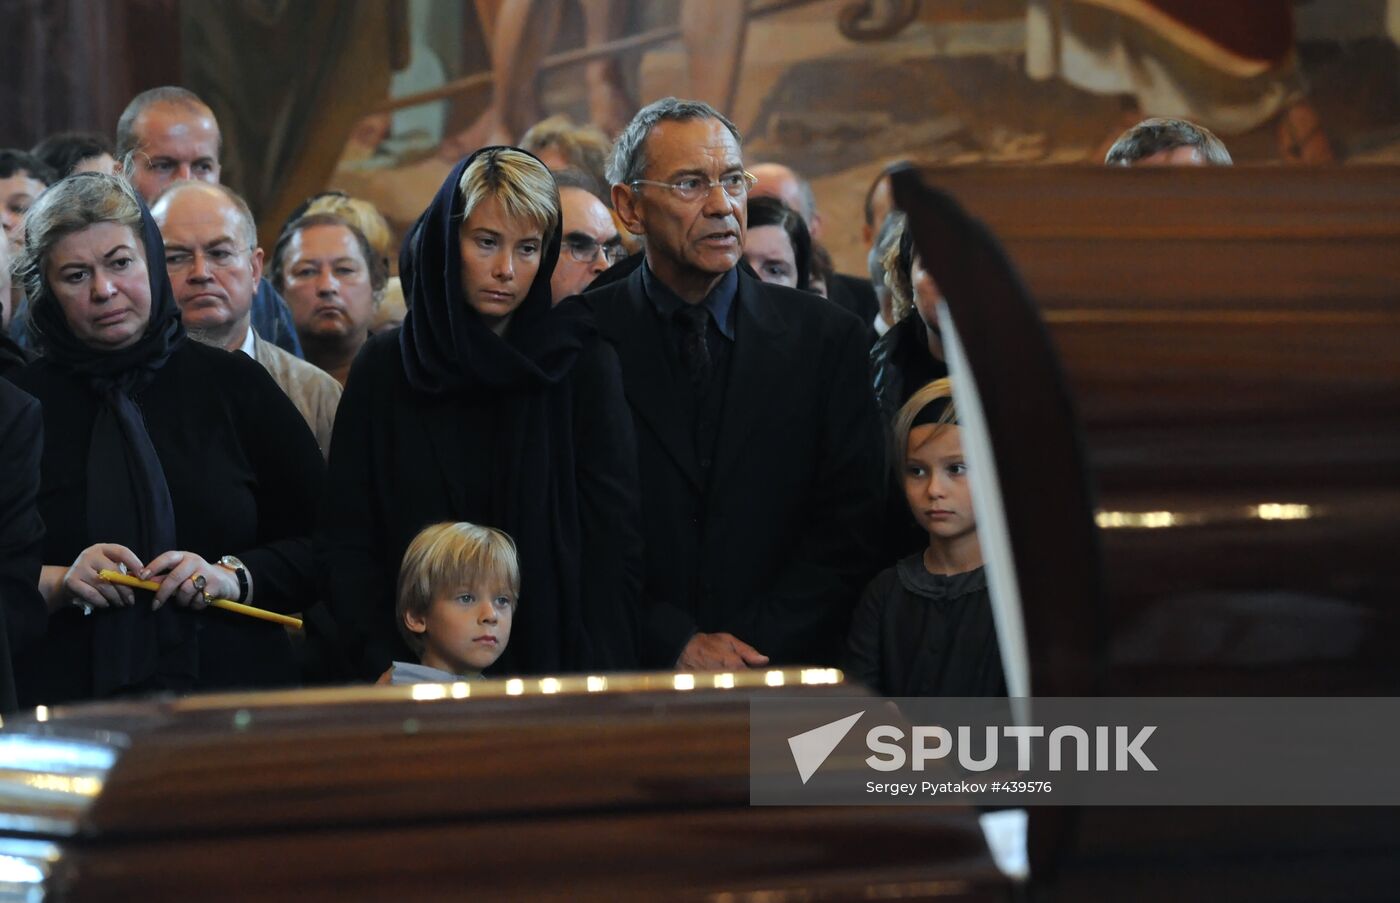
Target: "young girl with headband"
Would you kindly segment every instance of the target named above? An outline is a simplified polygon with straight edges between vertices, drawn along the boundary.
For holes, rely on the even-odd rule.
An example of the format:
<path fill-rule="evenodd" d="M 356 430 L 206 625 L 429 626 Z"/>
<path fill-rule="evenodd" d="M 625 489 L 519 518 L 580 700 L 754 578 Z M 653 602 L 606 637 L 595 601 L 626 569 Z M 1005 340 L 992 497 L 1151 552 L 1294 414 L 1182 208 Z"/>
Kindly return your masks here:
<path fill-rule="evenodd" d="M 968 475 L 950 379 L 934 380 L 912 395 L 899 411 L 894 427 L 898 474 L 912 515 L 928 536 L 927 547 L 882 572 L 869 584 L 854 615 L 843 666 L 848 679 L 866 684 L 886 696 L 1000 696 L 1006 693 Z"/>

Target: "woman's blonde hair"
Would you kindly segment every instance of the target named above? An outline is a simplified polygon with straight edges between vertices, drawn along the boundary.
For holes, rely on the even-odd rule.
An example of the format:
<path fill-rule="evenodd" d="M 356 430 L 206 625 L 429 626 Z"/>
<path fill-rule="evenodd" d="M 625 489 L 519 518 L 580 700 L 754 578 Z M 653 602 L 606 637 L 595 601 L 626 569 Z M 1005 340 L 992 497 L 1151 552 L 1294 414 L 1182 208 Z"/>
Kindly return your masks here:
<path fill-rule="evenodd" d="M 387 221 L 377 208 L 368 201 L 336 193 L 327 193 L 312 199 L 301 216 L 323 213 L 336 216 L 352 225 L 360 231 L 376 254 L 388 261 L 392 260 L 393 252 L 392 233 Z"/>
<path fill-rule="evenodd" d="M 507 534 L 499 530 L 464 522 L 445 522 L 429 526 L 417 534 L 406 550 L 398 577 L 396 605 L 396 619 L 400 633 L 415 654 L 422 655 L 424 648 L 423 636 L 408 629 L 404 619 L 410 613 L 424 619 L 435 596 L 484 577 L 507 584 L 518 600 L 520 585 L 519 565 L 515 543 Z"/>
<path fill-rule="evenodd" d="M 458 187 L 464 202 L 463 220 L 469 217 L 478 205 L 493 196 L 499 200 L 506 215 L 514 219 L 522 219 L 539 227 L 547 240 L 560 220 L 560 202 L 557 187 L 549 171 L 538 159 L 516 148 L 497 147 L 481 152 L 470 163 L 459 180 Z"/>
<path fill-rule="evenodd" d="M 606 185 L 606 166 L 613 144 L 602 130 L 590 124 L 577 125 L 566 115 L 558 114 L 536 123 L 522 136 L 520 144 L 523 149 L 537 154 L 542 151 L 553 148 L 569 161 L 570 165 L 586 173 L 601 185 Z"/>
<path fill-rule="evenodd" d="M 894 421 L 895 442 L 892 450 L 897 472 L 902 473 L 903 463 L 908 453 L 908 444 L 914 421 L 921 411 L 931 403 L 946 399 L 946 403 L 936 422 L 935 434 L 948 425 L 956 425 L 958 420 L 950 379 L 945 377 L 928 383 L 914 393 L 899 410 Z"/>

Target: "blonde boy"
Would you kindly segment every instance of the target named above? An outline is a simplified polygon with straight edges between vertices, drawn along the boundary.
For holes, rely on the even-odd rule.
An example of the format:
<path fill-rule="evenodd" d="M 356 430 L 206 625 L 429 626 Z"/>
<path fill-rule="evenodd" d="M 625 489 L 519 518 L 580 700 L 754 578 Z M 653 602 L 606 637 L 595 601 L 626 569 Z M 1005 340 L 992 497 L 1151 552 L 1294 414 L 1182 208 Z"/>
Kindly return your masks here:
<path fill-rule="evenodd" d="M 424 529 L 412 540 L 402 560 L 397 589 L 396 619 L 403 638 L 418 655 L 419 664 L 396 661 L 381 681 L 395 684 L 474 679 L 498 660 L 508 644 L 520 586 L 520 573 L 515 545 L 509 536 L 499 530 L 463 522 L 437 524 Z"/>

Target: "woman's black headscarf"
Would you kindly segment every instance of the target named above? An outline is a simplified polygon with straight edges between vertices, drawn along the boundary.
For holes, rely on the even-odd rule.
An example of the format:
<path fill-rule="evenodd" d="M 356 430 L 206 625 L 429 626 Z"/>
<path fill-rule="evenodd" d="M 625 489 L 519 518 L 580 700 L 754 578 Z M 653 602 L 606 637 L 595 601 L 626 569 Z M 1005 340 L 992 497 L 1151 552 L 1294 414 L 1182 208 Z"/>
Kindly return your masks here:
<path fill-rule="evenodd" d="M 407 381 L 417 391 L 436 396 L 485 396 L 498 400 L 499 427 L 494 433 L 493 474 L 465 474 L 470 481 L 489 481 L 492 502 L 487 524 L 504 530 L 514 538 L 520 556 L 522 611 L 514 626 L 505 667 L 521 672 L 536 673 L 583 667 L 589 656 L 579 605 L 581 546 L 573 439 L 573 400 L 565 379 L 595 328 L 590 315 L 581 303 L 552 307 L 550 282 L 561 244 L 562 224 L 558 222 L 545 240 L 536 277 L 501 337 L 468 304 L 464 292 L 459 234 L 465 206 L 457 184 L 472 161 L 493 148 L 484 148 L 456 165 L 411 231 L 400 257 L 400 274 L 408 310 L 399 336 Z"/>
<path fill-rule="evenodd" d="M 129 347 L 113 351 L 100 350 L 83 343 L 73 332 L 51 290 L 46 287 L 32 308 L 32 325 L 44 359 L 83 378 L 102 403 L 94 422 L 87 459 L 87 534 L 91 543 L 107 542 L 127 545 L 144 563 L 176 547 L 176 526 L 169 489 L 142 415 L 131 396 L 147 385 L 186 336 L 167 274 L 162 236 L 144 203 L 139 202 L 142 222 L 141 234 L 151 294 L 150 319 L 141 337 Z M 128 608 L 100 610 L 94 614 L 93 693 L 99 697 L 130 689 L 184 688 L 191 684 L 198 671 L 192 615 L 170 604 L 153 613 L 147 600 Z M 69 178 L 112 178 L 81 175 Z"/>
<path fill-rule="evenodd" d="M 552 310 L 550 280 L 559 255 L 562 233 L 560 221 L 545 239 L 538 272 L 525 298 L 513 314 L 503 342 L 466 302 L 462 284 L 459 233 L 465 206 L 457 184 L 471 162 L 483 154 L 501 148 L 491 147 L 477 151 L 454 168 L 409 234 L 400 257 L 400 274 L 407 310 L 400 337 L 407 379 L 415 389 L 434 395 L 488 388 L 513 389 L 557 383 L 570 369 L 585 340 L 595 332 L 590 316 L 576 304 Z"/>

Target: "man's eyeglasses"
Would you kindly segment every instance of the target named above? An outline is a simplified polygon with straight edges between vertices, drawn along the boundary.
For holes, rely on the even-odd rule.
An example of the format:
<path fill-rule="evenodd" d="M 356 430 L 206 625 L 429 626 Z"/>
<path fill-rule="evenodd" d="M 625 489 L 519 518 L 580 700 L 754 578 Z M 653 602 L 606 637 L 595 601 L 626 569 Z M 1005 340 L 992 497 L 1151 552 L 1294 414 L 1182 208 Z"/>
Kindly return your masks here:
<path fill-rule="evenodd" d="M 731 198 L 743 198 L 752 186 L 758 181 L 757 177 L 746 171 L 726 173 L 716 181 L 711 181 L 698 176 L 686 176 L 670 182 L 641 179 L 632 180 L 629 184 L 633 186 L 641 184 L 651 185 L 670 189 L 677 198 L 686 202 L 695 202 L 707 196 L 717 185 Z"/>
<path fill-rule="evenodd" d="M 612 241 L 601 243 L 588 236 L 580 234 L 570 234 L 563 237 L 563 244 L 573 259 L 581 263 L 590 263 L 595 260 L 600 250 L 609 267 L 625 257 L 625 250 L 620 241 Z"/>

